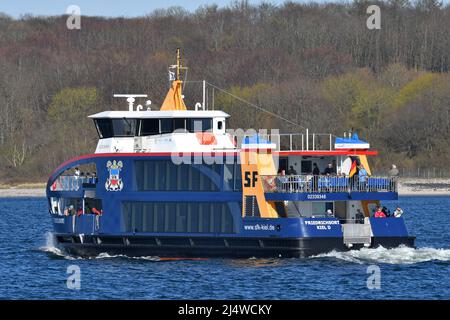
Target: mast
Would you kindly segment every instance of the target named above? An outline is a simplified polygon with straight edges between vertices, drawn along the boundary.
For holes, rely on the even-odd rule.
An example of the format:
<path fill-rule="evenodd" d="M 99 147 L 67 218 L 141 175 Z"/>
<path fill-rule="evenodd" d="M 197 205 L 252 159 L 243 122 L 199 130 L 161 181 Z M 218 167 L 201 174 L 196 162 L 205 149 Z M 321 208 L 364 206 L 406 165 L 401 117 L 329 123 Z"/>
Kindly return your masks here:
<path fill-rule="evenodd" d="M 171 86 L 161 107 L 160 110 L 187 110 L 186 106 L 183 99 L 182 90 L 182 85 L 183 81 L 181 79 L 181 70 L 187 70 L 188 68 L 183 66 L 182 63 L 181 52 L 180 48 L 177 48 L 176 55 L 176 64 L 170 67 L 176 69 L 175 78 L 176 79 L 172 80 Z"/>

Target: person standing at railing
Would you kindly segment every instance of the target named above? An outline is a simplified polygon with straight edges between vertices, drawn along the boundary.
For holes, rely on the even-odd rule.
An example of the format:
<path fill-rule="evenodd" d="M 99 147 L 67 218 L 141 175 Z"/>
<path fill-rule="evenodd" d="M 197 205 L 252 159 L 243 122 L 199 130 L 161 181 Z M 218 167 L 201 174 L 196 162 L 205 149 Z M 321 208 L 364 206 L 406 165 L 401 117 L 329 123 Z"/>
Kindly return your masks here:
<path fill-rule="evenodd" d="M 393 214 L 394 217 L 396 218 L 400 218 L 402 216 L 403 212 L 403 210 L 399 207 L 397 207 Z"/>
<path fill-rule="evenodd" d="M 320 170 L 316 162 L 315 164 L 314 162 L 313 167 L 313 173 L 312 171 L 313 177 L 313 192 L 318 191 L 318 179 L 320 174 Z"/>
<path fill-rule="evenodd" d="M 297 175 L 297 172 L 292 165 L 290 167 L 289 166 L 288 175 Z"/>
<path fill-rule="evenodd" d="M 399 171 L 396 166 L 395 164 L 392 164 L 391 168 L 388 172 L 388 173 L 390 177 L 398 177 L 399 175 Z"/>
<path fill-rule="evenodd" d="M 366 170 L 363 165 L 360 165 L 359 168 L 358 172 L 359 184 L 359 191 L 366 191 L 367 189 L 367 184 L 368 174 Z"/>
<path fill-rule="evenodd" d="M 277 188 L 279 192 L 285 192 L 289 191 L 288 186 L 289 180 L 288 182 L 288 177 L 287 177 L 284 169 L 282 169 L 279 176 L 277 176 Z"/>
<path fill-rule="evenodd" d="M 325 175 L 331 175 L 336 171 L 334 171 L 332 163 L 328 163 L 327 168 L 326 167 L 323 173 Z"/>
<path fill-rule="evenodd" d="M 81 173 L 78 167 L 76 167 L 74 173 L 74 175 L 75 179 L 79 179 L 79 178 L 81 174 Z"/>
<path fill-rule="evenodd" d="M 377 210 L 374 215 L 375 218 L 386 218 L 386 214 L 382 211 L 382 207 L 380 205 L 379 207 L 378 205 Z"/>

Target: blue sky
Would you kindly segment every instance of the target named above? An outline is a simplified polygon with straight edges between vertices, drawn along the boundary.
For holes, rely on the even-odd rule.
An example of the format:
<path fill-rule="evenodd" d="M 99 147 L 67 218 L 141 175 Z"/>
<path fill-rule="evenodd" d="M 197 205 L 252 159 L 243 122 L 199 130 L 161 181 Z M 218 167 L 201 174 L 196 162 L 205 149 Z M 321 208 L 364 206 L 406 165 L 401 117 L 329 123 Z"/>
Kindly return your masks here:
<path fill-rule="evenodd" d="M 0 0 L 0 11 L 13 17 L 17 18 L 24 14 L 43 15 L 60 15 L 65 13 L 66 9 L 69 5 L 79 5 L 82 15 L 113 16 L 123 16 L 130 17 L 141 16 L 159 8 L 167 8 L 173 6 L 180 6 L 190 11 L 193 11 L 202 5 L 215 3 L 221 6 L 226 6 L 233 0 Z M 276 4 L 282 4 L 285 0 L 270 0 L 265 2 Z M 260 3 L 262 0 L 250 0 L 250 3 Z"/>
<path fill-rule="evenodd" d="M 156 9 L 174 6 L 180 6 L 190 11 L 193 11 L 202 5 L 209 4 L 217 4 L 222 7 L 229 4 L 234 0 L 0 0 L 0 11 L 16 18 L 26 14 L 39 15 L 60 15 L 65 13 L 68 5 L 79 5 L 82 15 L 110 16 L 113 17 L 121 16 L 130 17 L 142 16 Z M 267 0 L 265 1 L 277 5 L 284 3 L 286 0 Z M 262 2 L 262 0 L 249 0 L 250 3 L 255 4 Z M 310 0 L 293 0 L 299 2 L 305 2 Z M 325 2 L 328 0 L 312 0 L 318 2 Z M 449 3 L 450 0 L 444 0 L 444 3 Z M 332 0 L 338 2 L 343 0 Z"/>

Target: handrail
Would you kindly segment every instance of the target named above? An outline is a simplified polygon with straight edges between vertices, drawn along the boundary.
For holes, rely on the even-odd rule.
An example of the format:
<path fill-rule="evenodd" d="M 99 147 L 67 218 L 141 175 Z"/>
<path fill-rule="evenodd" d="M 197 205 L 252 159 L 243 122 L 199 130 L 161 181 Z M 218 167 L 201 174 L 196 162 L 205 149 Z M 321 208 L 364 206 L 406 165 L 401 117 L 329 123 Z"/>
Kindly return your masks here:
<path fill-rule="evenodd" d="M 275 144 L 276 144 L 277 150 L 282 151 L 330 151 L 334 149 L 334 135 L 330 134 L 316 133 L 310 133 L 305 133 L 278 133 L 262 134 L 258 133 L 258 136 Z M 243 139 L 253 135 L 243 134 L 245 135 L 233 135 L 233 139 L 237 138 L 239 145 L 236 147 L 241 148 Z"/>
<path fill-rule="evenodd" d="M 61 175 L 54 181 L 51 187 L 51 191 L 78 191 L 84 184 L 89 185 L 95 185 L 98 181 L 97 177 L 81 175 L 80 176 L 74 175 Z"/>
<path fill-rule="evenodd" d="M 355 176 L 351 178 L 347 177 L 332 175 L 263 175 L 262 177 L 264 191 L 270 193 L 278 192 L 279 193 L 296 193 L 300 192 L 309 193 L 326 193 L 349 192 L 397 192 L 397 179 L 394 177 Z"/>

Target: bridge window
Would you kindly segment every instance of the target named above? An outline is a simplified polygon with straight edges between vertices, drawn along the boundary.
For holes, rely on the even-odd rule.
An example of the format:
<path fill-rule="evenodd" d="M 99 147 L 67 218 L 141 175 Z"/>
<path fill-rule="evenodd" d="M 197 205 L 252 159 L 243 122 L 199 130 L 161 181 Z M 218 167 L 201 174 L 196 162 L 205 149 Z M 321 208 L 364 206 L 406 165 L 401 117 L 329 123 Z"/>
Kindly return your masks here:
<path fill-rule="evenodd" d="M 160 129 L 161 134 L 168 133 L 172 133 L 173 131 L 173 119 L 161 119 L 161 131 Z"/>
<path fill-rule="evenodd" d="M 126 202 L 123 205 L 122 213 L 124 232 L 167 232 L 174 233 L 181 232 L 204 233 L 235 233 L 232 215 L 227 203 L 207 202 Z"/>
<path fill-rule="evenodd" d="M 96 126 L 99 135 L 101 139 L 105 138 L 118 137 L 130 137 L 135 136 L 136 132 L 136 119 L 128 119 L 124 118 L 122 119 L 95 119 Z"/>
<path fill-rule="evenodd" d="M 159 119 L 143 119 L 145 120 L 141 120 L 141 124 L 140 135 L 143 136 L 151 135 L 155 135 L 159 134 L 160 130 L 159 129 Z"/>
<path fill-rule="evenodd" d="M 212 129 L 212 119 L 210 118 L 189 118 L 191 119 L 187 119 L 187 130 L 190 132 L 200 132 L 211 131 Z"/>
<path fill-rule="evenodd" d="M 174 124 L 174 131 L 177 130 L 183 129 L 184 131 L 186 128 L 186 119 L 182 118 L 175 118 L 174 120 L 173 118 Z"/>

